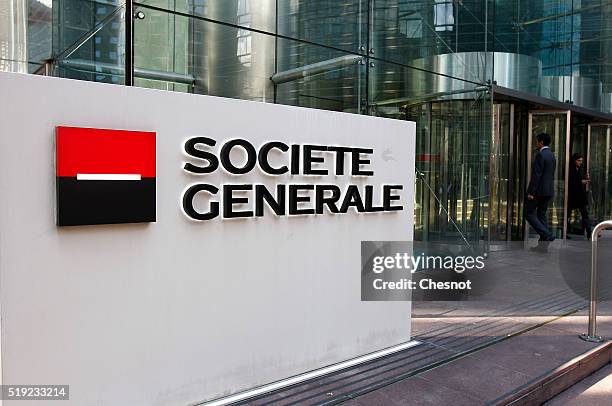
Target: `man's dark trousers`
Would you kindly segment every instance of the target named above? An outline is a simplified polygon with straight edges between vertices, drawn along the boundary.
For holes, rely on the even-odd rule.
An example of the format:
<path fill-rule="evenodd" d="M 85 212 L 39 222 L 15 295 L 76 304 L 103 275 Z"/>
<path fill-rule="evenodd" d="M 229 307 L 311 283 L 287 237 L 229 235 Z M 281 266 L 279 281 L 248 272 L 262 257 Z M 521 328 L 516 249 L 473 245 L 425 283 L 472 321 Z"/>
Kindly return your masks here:
<path fill-rule="evenodd" d="M 525 216 L 527 221 L 540 236 L 541 239 L 545 239 L 550 238 L 552 234 L 547 227 L 547 223 L 546 214 L 551 197 L 536 197 L 532 200 L 527 199 L 525 206 Z"/>

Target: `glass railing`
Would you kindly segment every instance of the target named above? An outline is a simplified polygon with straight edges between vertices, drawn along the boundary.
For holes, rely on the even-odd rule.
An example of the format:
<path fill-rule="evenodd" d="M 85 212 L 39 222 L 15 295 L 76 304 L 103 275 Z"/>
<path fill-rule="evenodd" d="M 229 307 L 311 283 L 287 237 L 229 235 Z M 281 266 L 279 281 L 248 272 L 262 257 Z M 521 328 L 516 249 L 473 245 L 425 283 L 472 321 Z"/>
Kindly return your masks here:
<path fill-rule="evenodd" d="M 116 1 L 94 1 L 60 0 L 54 10 L 54 18 L 55 23 L 53 41 L 53 48 L 55 75 L 76 79 L 118 84 L 122 84 L 124 80 L 125 28 L 124 22 L 125 16 L 125 9 L 122 4 Z"/>

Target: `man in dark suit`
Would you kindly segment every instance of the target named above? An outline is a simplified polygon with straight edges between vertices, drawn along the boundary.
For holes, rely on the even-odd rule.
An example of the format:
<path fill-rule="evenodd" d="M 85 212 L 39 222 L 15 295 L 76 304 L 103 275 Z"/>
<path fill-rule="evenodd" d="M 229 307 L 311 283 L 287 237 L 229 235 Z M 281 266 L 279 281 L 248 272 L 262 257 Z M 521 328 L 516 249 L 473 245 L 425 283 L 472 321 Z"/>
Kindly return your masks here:
<path fill-rule="evenodd" d="M 588 172 L 583 177 L 581 170 L 584 163 L 584 158 L 582 154 L 578 153 L 574 153 L 572 157 L 569 170 L 568 193 L 568 229 L 569 227 L 569 218 L 574 210 L 578 209 L 580 212 L 582 220 L 582 230 L 586 235 L 587 239 L 590 239 L 591 233 L 590 220 L 588 214 L 588 199 L 586 187 L 588 186 L 590 182 Z M 568 234 L 567 239 L 571 238 Z"/>
<path fill-rule="evenodd" d="M 528 222 L 540 236 L 540 241 L 553 241 L 554 237 L 548 228 L 546 212 L 550 201 L 554 194 L 553 185 L 556 166 L 556 160 L 554 155 L 549 146 L 551 141 L 550 135 L 545 133 L 539 133 L 536 138 L 536 143 L 538 150 L 534 160 L 531 173 L 531 177 L 527 191 L 527 200 L 525 206 L 525 217 Z"/>

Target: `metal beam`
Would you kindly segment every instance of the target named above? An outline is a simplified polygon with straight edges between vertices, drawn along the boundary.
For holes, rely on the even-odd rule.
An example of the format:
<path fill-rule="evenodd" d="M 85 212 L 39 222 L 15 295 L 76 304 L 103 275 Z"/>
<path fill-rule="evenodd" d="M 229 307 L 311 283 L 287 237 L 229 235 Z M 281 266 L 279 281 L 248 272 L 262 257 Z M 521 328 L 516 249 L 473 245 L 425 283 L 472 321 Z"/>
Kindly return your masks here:
<path fill-rule="evenodd" d="M 134 86 L 134 37 L 133 33 L 134 11 L 134 7 L 133 0 L 126 0 L 125 5 L 125 14 L 124 18 L 125 30 L 125 52 L 124 61 L 125 65 L 124 74 L 124 84 L 127 86 Z"/>
<path fill-rule="evenodd" d="M 548 98 L 529 93 L 495 85 L 491 86 L 495 94 L 513 99 L 530 102 L 550 109 L 559 110 L 568 110 L 575 113 L 607 122 L 612 122 L 612 113 L 600 111 L 562 102 Z"/>
<path fill-rule="evenodd" d="M 345 67 L 354 64 L 363 59 L 363 56 L 357 55 L 347 55 L 335 58 L 296 68 L 281 72 L 276 73 L 269 78 L 276 85 L 293 81 L 318 74 Z"/>
<path fill-rule="evenodd" d="M 123 66 L 106 63 L 77 59 L 75 60 L 63 60 L 58 63 L 60 67 L 68 68 L 92 73 L 116 75 L 123 75 L 125 71 Z M 133 68 L 133 76 L 139 78 L 186 84 L 191 85 L 195 82 L 195 78 L 193 75 L 161 71 L 139 68 Z"/>

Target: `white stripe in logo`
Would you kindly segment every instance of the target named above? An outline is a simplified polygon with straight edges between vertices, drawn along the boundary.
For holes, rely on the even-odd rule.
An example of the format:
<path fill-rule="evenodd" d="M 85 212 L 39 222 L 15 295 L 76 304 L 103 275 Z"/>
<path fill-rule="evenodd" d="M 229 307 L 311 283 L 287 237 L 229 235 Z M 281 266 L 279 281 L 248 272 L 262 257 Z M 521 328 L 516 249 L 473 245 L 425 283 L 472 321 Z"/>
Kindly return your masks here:
<path fill-rule="evenodd" d="M 141 180 L 141 174 L 77 174 L 77 180 L 133 180 Z"/>

